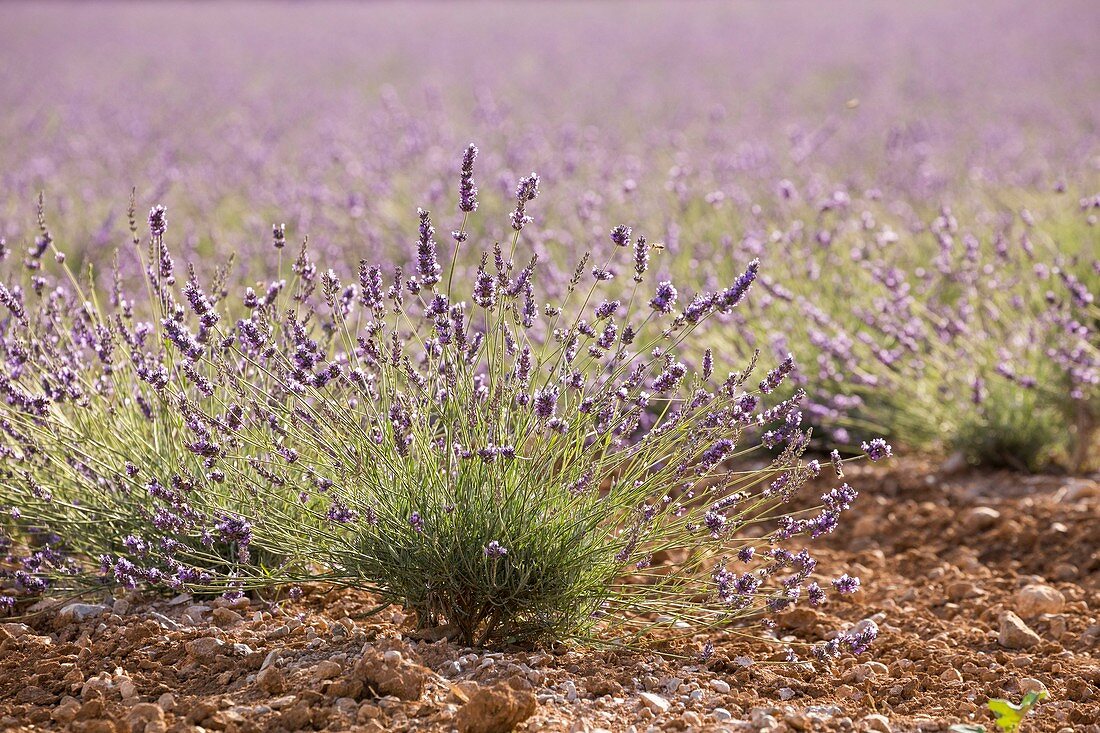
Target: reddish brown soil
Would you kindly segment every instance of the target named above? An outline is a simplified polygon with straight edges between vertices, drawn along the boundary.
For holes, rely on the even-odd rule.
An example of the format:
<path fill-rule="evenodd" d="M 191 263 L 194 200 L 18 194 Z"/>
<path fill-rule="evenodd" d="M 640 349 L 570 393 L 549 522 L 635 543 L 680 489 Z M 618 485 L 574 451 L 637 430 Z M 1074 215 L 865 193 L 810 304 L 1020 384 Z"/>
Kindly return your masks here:
<path fill-rule="evenodd" d="M 361 592 L 312 588 L 297 605 L 199 603 L 187 598 L 149 603 L 124 598 L 81 623 L 50 613 L 0 627 L 0 729 L 97 731 L 460 730 L 505 730 L 514 723 L 525 731 L 814 730 L 938 731 L 960 722 L 993 723 L 983 704 L 988 697 L 1019 698 L 1022 689 L 1042 684 L 1051 695 L 1029 718 L 1022 731 L 1100 731 L 1100 483 L 1093 478 L 1025 477 L 1009 474 L 937 475 L 931 467 L 907 462 L 886 473 L 872 468 L 850 481 L 863 491 L 849 522 L 817 552 L 823 573 L 851 572 L 862 577 L 863 589 L 850 601 L 833 601 L 821 612 L 800 608 L 781 617 L 777 634 L 816 639 L 866 618 L 876 619 L 882 633 L 870 652 L 823 670 L 766 663 L 776 646 L 727 634 L 712 638 L 718 651 L 707 665 L 663 659 L 652 653 L 603 652 L 574 648 L 489 654 L 410 638 L 403 614 L 392 609 L 364 619 L 372 599 Z M 1035 635 L 1019 630 L 1017 639 L 1001 639 L 1002 617 L 1012 610 Z M 1048 608 L 1021 597 L 1022 587 L 1048 585 L 1058 592 L 1038 591 Z"/>

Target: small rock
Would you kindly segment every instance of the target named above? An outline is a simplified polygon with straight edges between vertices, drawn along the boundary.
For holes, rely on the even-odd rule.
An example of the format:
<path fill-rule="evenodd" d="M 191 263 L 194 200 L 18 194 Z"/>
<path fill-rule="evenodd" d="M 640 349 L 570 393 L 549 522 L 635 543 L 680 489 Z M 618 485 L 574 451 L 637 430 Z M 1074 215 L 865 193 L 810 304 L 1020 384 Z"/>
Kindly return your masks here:
<path fill-rule="evenodd" d="M 152 610 L 149 615 L 158 622 L 163 628 L 171 630 L 178 630 L 183 627 L 175 621 L 160 613 Z"/>
<path fill-rule="evenodd" d="M 88 679 L 84 683 L 81 689 L 81 698 L 84 700 L 89 700 L 93 698 L 108 696 L 114 688 L 113 682 L 107 676 L 105 672 L 99 675 Z"/>
<path fill-rule="evenodd" d="M 1026 694 L 1030 692 L 1042 693 L 1047 691 L 1045 684 L 1040 680 L 1033 678 L 1026 677 L 1019 680 L 1018 685 L 1022 694 Z"/>
<path fill-rule="evenodd" d="M 662 714 L 667 712 L 671 706 L 670 701 L 663 697 L 654 693 L 648 692 L 641 692 L 639 696 L 643 704 L 653 712 L 657 714 Z"/>
<path fill-rule="evenodd" d="M 258 673 L 256 679 L 257 684 L 261 690 L 270 694 L 279 694 L 285 689 L 285 678 L 283 673 L 277 666 L 269 666 Z"/>
<path fill-rule="evenodd" d="M 480 687 L 456 713 L 454 719 L 454 726 L 461 733 L 507 733 L 534 714 L 537 704 L 535 694 L 529 690 L 518 690 L 506 683 L 499 682 L 491 686 Z"/>
<path fill-rule="evenodd" d="M 978 532 L 989 528 L 995 525 L 1000 517 L 1000 512 L 989 507 L 980 506 L 969 510 L 964 516 L 962 522 L 964 528 L 970 532 Z"/>
<path fill-rule="evenodd" d="M 729 684 L 723 680 L 715 679 L 710 681 L 710 687 L 720 694 L 725 694 L 730 692 L 731 688 Z"/>
<path fill-rule="evenodd" d="M 949 584 L 946 588 L 947 597 L 952 601 L 959 601 L 981 595 L 982 592 L 974 583 L 966 581 L 960 581 Z"/>
<path fill-rule="evenodd" d="M 175 705 L 175 701 L 174 696 L 170 693 L 164 693 L 157 699 L 157 704 L 163 711 L 170 711 L 174 709 Z"/>
<path fill-rule="evenodd" d="M 572 680 L 566 680 L 563 685 L 565 692 L 565 697 L 568 702 L 572 702 L 576 700 L 578 696 L 577 688 Z"/>
<path fill-rule="evenodd" d="M 130 709 L 128 717 L 132 729 L 137 728 L 136 724 L 140 723 L 144 726 L 151 722 L 155 722 L 164 723 L 164 710 L 159 706 L 152 703 L 138 703 Z"/>
<path fill-rule="evenodd" d="M 681 721 L 687 726 L 694 727 L 699 727 L 703 725 L 703 718 L 697 713 L 688 709 L 681 717 Z"/>
<path fill-rule="evenodd" d="M 388 663 L 383 653 L 373 648 L 367 648 L 362 657 L 356 664 L 352 672 L 353 678 L 369 686 L 382 695 L 393 695 L 402 700 L 415 700 L 421 697 L 427 680 L 431 675 L 430 671 L 420 665 L 412 663 Z"/>
<path fill-rule="evenodd" d="M 218 626 L 222 628 L 229 628 L 239 623 L 243 620 L 241 614 L 226 607 L 216 607 L 212 613 L 212 621 Z"/>
<path fill-rule="evenodd" d="M 665 688 L 668 693 L 673 694 L 680 688 L 684 681 L 683 679 L 676 677 L 667 679 L 665 683 Z"/>
<path fill-rule="evenodd" d="M 893 730 L 887 717 L 880 714 L 871 714 L 862 719 L 868 731 L 874 731 L 878 733 L 893 733 Z"/>
<path fill-rule="evenodd" d="M 1034 618 L 1044 614 L 1053 614 L 1060 613 L 1065 605 L 1065 596 L 1055 588 L 1039 584 L 1030 584 L 1017 591 L 1014 601 L 1014 606 L 1017 613 L 1024 618 Z"/>
<path fill-rule="evenodd" d="M 727 709 L 720 707 L 716 707 L 712 712 L 713 717 L 720 722 L 725 722 L 731 720 L 733 716 Z"/>
<path fill-rule="evenodd" d="M 948 667 L 940 676 L 941 681 L 948 684 L 957 684 L 962 683 L 963 679 L 961 673 L 956 669 L 952 667 Z"/>
<path fill-rule="evenodd" d="M 1008 611 L 1001 616 L 1000 632 L 998 641 L 1001 646 L 1012 649 L 1024 649 L 1033 647 L 1041 643 L 1040 637 L 1031 629 L 1014 612 Z"/>
<path fill-rule="evenodd" d="M 1079 576 L 1080 572 L 1077 566 L 1070 563 L 1057 563 L 1053 568 L 1053 574 L 1056 579 L 1064 581 L 1073 581 Z"/>
<path fill-rule="evenodd" d="M 126 677 L 122 677 L 117 681 L 117 685 L 120 695 L 124 701 L 134 699 L 138 694 L 136 686 L 130 678 Z"/>
<path fill-rule="evenodd" d="M 214 637 L 201 637 L 187 642 L 185 646 L 188 655 L 199 661 L 212 661 L 221 653 L 225 643 Z"/>
<path fill-rule="evenodd" d="M 794 689 L 787 687 L 779 689 L 778 693 L 781 700 L 783 701 L 787 701 L 793 698 L 796 694 Z"/>
<path fill-rule="evenodd" d="M 75 718 L 81 707 L 79 702 L 75 699 L 70 697 L 57 707 L 51 713 L 51 719 L 64 725 L 69 724 Z"/>
<path fill-rule="evenodd" d="M 96 617 L 110 610 L 108 606 L 99 604 L 73 603 L 61 609 L 58 613 L 58 618 L 79 622 Z"/>
<path fill-rule="evenodd" d="M 313 677 L 317 680 L 326 680 L 331 679 L 339 675 L 342 670 L 340 664 L 331 660 L 323 660 L 313 667 Z"/>

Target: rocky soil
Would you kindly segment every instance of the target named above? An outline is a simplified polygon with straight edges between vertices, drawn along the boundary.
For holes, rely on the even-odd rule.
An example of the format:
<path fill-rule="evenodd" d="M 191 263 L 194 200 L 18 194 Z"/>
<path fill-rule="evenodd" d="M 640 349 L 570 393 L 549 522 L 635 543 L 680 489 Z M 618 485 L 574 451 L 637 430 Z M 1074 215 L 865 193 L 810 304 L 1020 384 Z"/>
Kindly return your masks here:
<path fill-rule="evenodd" d="M 869 468 L 852 481 L 863 493 L 845 527 L 817 551 L 823 573 L 856 573 L 864 580 L 861 593 L 817 611 L 802 607 L 780 616 L 776 635 L 818 640 L 870 617 L 881 627 L 878 641 L 864 656 L 843 659 L 830 670 L 772 662 L 780 645 L 724 633 L 710 637 L 717 651 L 707 663 L 638 652 L 609 652 L 569 646 L 491 653 L 418 639 L 401 611 L 391 608 L 371 616 L 374 600 L 363 592 L 307 587 L 303 599 L 292 603 L 201 601 L 186 596 L 150 601 L 135 596 L 71 600 L 28 619 L 0 624 L 0 730 L 65 730 L 95 732 L 360 730 L 365 731 L 663 731 L 667 730 L 792 731 L 939 731 L 959 722 L 993 723 L 983 704 L 988 697 L 1018 698 L 1026 690 L 1045 687 L 1051 695 L 1026 722 L 1023 730 L 1100 733 L 1100 486 L 1095 478 L 1025 477 L 1009 474 L 946 474 L 912 461 L 886 471 Z M 681 649 L 691 651 L 709 639 L 701 637 Z"/>

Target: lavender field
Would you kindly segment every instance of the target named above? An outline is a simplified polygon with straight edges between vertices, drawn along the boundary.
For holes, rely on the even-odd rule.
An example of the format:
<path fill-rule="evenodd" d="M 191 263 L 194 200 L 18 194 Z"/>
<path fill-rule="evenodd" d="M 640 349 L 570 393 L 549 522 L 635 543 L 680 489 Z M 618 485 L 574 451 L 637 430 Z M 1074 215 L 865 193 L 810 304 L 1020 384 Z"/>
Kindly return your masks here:
<path fill-rule="evenodd" d="M 838 3 L 10 3 L 0 7 L 0 618 L 0 728 L 19 730 L 877 730 L 995 730 L 996 698 L 1024 704 L 1022 730 L 1100 730 L 1100 502 L 1100 28 L 1091 3 Z"/>

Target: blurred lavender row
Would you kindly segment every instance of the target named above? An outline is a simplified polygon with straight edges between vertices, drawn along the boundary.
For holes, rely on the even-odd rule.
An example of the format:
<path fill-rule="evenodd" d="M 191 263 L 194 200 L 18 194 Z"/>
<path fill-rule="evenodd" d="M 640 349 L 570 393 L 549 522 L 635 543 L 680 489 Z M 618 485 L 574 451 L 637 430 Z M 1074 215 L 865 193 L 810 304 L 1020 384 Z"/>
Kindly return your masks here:
<path fill-rule="evenodd" d="M 440 183 L 453 171 L 453 152 L 473 139 L 482 145 L 485 186 L 506 194 L 519 176 L 537 167 L 549 192 L 546 238 L 582 247 L 622 219 L 654 231 L 676 219 L 666 200 L 723 203 L 716 214 L 733 234 L 750 206 L 773 198 L 784 178 L 801 194 L 874 188 L 905 204 L 938 203 L 977 184 L 1046 189 L 1058 183 L 1095 190 L 1100 90 L 1090 2 L 899 4 L 798 2 L 754 5 L 651 3 L 264 5 L 185 4 L 5 5 L 0 30 L 0 187 L 0 235 L 16 243 L 34 228 L 33 197 L 46 189 L 59 235 L 103 245 L 120 241 L 128 188 L 137 185 L 140 204 L 168 203 L 187 227 L 185 252 L 208 245 L 261 254 L 273 218 L 331 251 L 378 249 L 397 232 L 406 233 L 410 207 L 454 206 Z"/>

